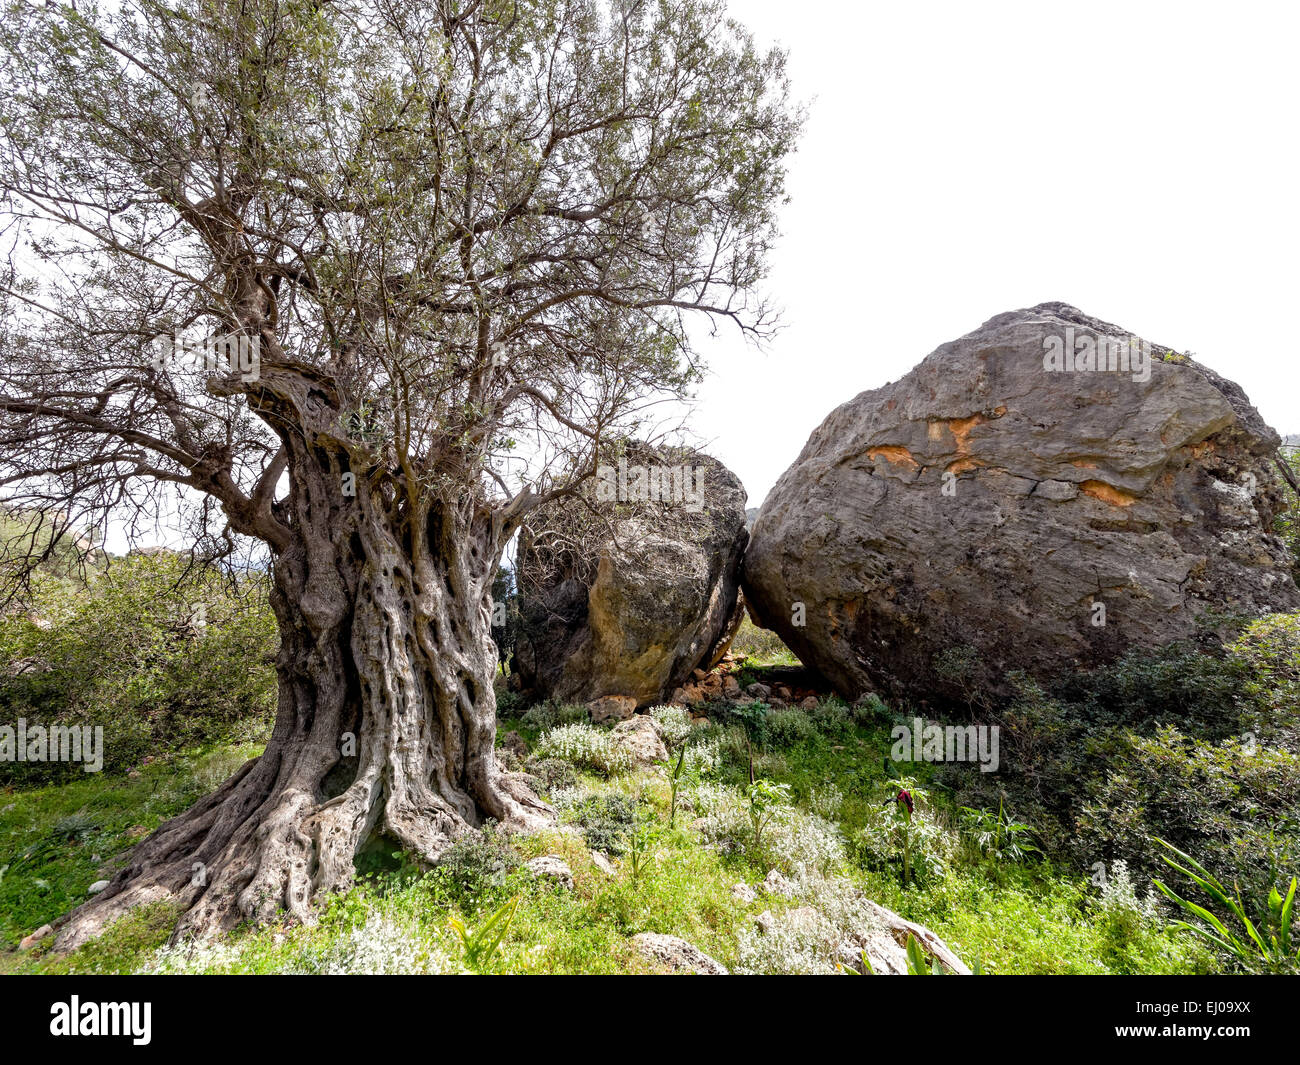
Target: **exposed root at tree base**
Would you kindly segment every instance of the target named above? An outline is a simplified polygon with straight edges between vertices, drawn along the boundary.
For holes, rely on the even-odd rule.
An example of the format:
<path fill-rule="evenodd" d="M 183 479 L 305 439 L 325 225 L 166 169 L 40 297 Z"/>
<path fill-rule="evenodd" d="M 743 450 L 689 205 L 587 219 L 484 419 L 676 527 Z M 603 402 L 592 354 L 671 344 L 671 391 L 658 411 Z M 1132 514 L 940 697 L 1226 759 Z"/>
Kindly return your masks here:
<path fill-rule="evenodd" d="M 434 862 L 459 836 L 477 829 L 487 817 L 494 817 L 504 832 L 532 832 L 554 823 L 554 811 L 529 791 L 521 777 L 496 770 L 485 775 L 492 788 L 490 803 L 469 804 L 468 817 L 434 792 L 389 794 L 384 786 L 370 787 L 361 779 L 340 796 L 319 803 L 299 788 L 266 789 L 267 756 L 250 762 L 216 792 L 190 810 L 163 825 L 132 850 L 129 863 L 101 893 L 74 910 L 58 926 L 54 947 L 59 953 L 75 950 L 135 908 L 169 899 L 182 912 L 170 942 L 211 939 L 245 922 L 262 924 L 285 914 L 305 924 L 314 924 L 313 904 L 332 892 L 347 889 L 354 876 L 353 858 L 377 830 L 386 833 L 426 862 Z"/>

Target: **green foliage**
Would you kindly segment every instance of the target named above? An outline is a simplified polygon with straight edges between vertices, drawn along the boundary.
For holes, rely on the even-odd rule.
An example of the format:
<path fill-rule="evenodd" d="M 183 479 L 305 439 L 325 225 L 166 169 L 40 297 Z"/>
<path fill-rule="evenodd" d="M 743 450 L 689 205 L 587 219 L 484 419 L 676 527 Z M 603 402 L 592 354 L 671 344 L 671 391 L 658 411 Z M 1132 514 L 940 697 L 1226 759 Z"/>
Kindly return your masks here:
<path fill-rule="evenodd" d="M 1177 926 L 1196 934 L 1233 959 L 1247 971 L 1279 974 L 1300 972 L 1300 943 L 1292 942 L 1291 931 L 1297 879 L 1292 876 L 1285 898 L 1274 887 L 1270 888 L 1267 900 L 1267 925 L 1257 928 L 1247 912 L 1239 890 L 1229 891 L 1218 879 L 1193 858 L 1163 840 L 1154 841 L 1171 854 L 1161 854 L 1163 861 L 1197 885 L 1218 904 L 1225 908 L 1240 926 L 1241 932 L 1236 931 L 1208 909 L 1179 895 L 1158 879 L 1154 883 L 1162 893 L 1193 918 L 1193 922 L 1178 922 Z"/>
<path fill-rule="evenodd" d="M 536 747 L 536 755 L 540 758 L 558 758 L 575 766 L 589 769 L 604 775 L 624 772 L 631 768 L 632 758 L 627 748 L 616 742 L 609 731 L 587 724 L 574 724 L 557 726 L 543 734 Z"/>
<path fill-rule="evenodd" d="M 996 862 L 1022 862 L 1032 854 L 1040 854 L 1040 849 L 1031 841 L 1032 829 L 1029 824 L 1015 820 L 1006 810 L 1000 799 L 997 814 L 964 806 L 960 807 L 962 835 L 975 852 Z"/>
<path fill-rule="evenodd" d="M 623 855 L 629 837 L 633 834 L 637 821 L 636 799 L 617 792 L 587 796 L 569 810 L 569 816 L 580 827 L 584 838 L 590 848 L 617 857 Z"/>
<path fill-rule="evenodd" d="M 561 704 L 549 700 L 530 707 L 519 720 L 522 727 L 531 731 L 542 731 L 564 725 L 590 723 L 590 713 L 584 705 Z"/>
<path fill-rule="evenodd" d="M 482 831 L 468 833 L 460 838 L 440 856 L 437 864 L 425 881 L 425 888 L 441 900 L 459 905 L 475 905 L 503 894 L 508 888 L 510 875 L 521 865 L 518 854 L 487 825 Z"/>
<path fill-rule="evenodd" d="M 1078 815 L 1078 827 L 1091 853 L 1081 855 L 1081 864 L 1088 865 L 1100 855 L 1124 859 L 1132 869 L 1151 875 L 1159 868 L 1148 839 L 1157 834 L 1184 850 L 1198 852 L 1252 895 L 1262 897 L 1280 880 L 1297 872 L 1296 831 L 1300 821 L 1300 756 L 1273 747 L 1249 747 L 1233 740 L 1218 744 L 1188 737 L 1170 725 L 1148 738 L 1135 738 L 1111 760 L 1103 780 L 1095 786 Z"/>
<path fill-rule="evenodd" d="M 762 836 L 764 829 L 769 826 L 779 807 L 789 803 L 791 799 L 791 790 L 790 785 L 763 779 L 751 783 L 746 792 L 755 853 L 762 854 Z"/>
<path fill-rule="evenodd" d="M 1300 614 L 1272 614 L 1254 620 L 1247 624 L 1230 648 L 1231 656 L 1243 667 L 1240 692 L 1247 714 L 1244 726 L 1258 733 L 1259 741 L 1274 744 L 1300 755 Z"/>
<path fill-rule="evenodd" d="M 148 757 L 203 744 L 241 742 L 266 738 L 273 717 L 276 687 L 273 660 L 277 637 L 263 575 L 248 574 L 236 586 L 212 572 L 187 573 L 185 559 L 169 554 L 127 556 L 84 584 L 48 574 L 37 578 L 26 613 L 12 613 L 0 620 L 0 705 L 4 706 L 6 725 L 23 716 L 28 724 L 104 727 L 104 770 L 124 772 Z M 0 762 L 0 782 L 31 784 L 82 774 L 78 763 Z"/>
<path fill-rule="evenodd" d="M 454 915 L 448 918 L 448 925 L 461 943 L 463 961 L 466 967 L 475 972 L 483 972 L 494 959 L 509 931 L 519 904 L 520 897 L 516 896 L 498 908 L 481 923 L 477 929 L 471 930 L 461 917 Z"/>
<path fill-rule="evenodd" d="M 746 611 L 730 646 L 733 652 L 746 658 L 748 663 L 767 665 L 777 664 L 792 665 L 798 664 L 797 658 L 774 631 L 756 627 Z M 757 680 L 756 675 L 741 676 L 742 686 Z"/>
<path fill-rule="evenodd" d="M 766 717 L 764 736 L 765 745 L 777 748 L 789 748 L 807 742 L 819 733 L 808 713 L 798 708 L 777 708 L 771 710 Z"/>
<path fill-rule="evenodd" d="M 1283 492 L 1288 506 L 1274 520 L 1274 530 L 1287 547 L 1292 560 L 1292 572 L 1295 579 L 1300 583 L 1300 496 L 1287 480 L 1283 479 Z M 1284 446 L 1281 450 L 1281 456 L 1288 466 L 1296 480 L 1300 482 L 1300 447 Z"/>

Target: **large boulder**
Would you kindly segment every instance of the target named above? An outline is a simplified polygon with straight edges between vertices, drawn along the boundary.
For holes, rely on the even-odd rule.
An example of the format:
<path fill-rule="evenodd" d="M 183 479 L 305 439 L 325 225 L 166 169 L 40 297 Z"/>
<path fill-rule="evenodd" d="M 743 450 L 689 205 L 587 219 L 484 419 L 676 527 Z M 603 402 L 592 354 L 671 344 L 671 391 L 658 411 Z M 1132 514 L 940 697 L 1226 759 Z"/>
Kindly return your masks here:
<path fill-rule="evenodd" d="M 532 518 L 521 536 L 517 566 L 520 618 L 513 663 L 523 685 L 536 695 L 571 702 L 595 701 L 607 696 L 631 697 L 639 707 L 661 702 L 697 668 L 710 669 L 721 659 L 742 617 L 738 600 L 740 569 L 746 541 L 745 490 L 735 475 L 714 458 L 695 451 L 631 443 L 602 466 L 602 477 L 584 489 L 585 498 L 561 497 Z"/>
<path fill-rule="evenodd" d="M 1210 612 L 1251 615 L 1300 607 L 1285 548 L 1270 529 L 1285 501 L 1274 463 L 1279 440 L 1238 387 L 1186 356 L 1139 340 L 1066 304 L 1051 303 L 997 316 L 970 334 L 940 347 L 900 380 L 857 396 L 831 413 L 767 497 L 753 528 L 744 569 L 744 595 L 752 614 L 850 697 L 872 689 L 958 700 L 985 684 L 1004 691 L 1006 673 L 1019 669 L 1042 679 L 1198 633 L 1198 618 Z M 1103 369 L 1088 369 L 1089 339 Z"/>

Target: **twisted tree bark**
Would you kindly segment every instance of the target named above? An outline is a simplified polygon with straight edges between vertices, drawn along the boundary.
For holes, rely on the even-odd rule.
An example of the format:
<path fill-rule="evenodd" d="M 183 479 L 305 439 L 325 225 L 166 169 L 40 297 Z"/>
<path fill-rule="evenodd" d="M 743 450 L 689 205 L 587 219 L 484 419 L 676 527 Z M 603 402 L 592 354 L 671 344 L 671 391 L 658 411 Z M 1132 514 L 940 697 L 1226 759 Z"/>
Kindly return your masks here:
<path fill-rule="evenodd" d="M 281 635 L 277 723 L 263 756 L 250 762 L 212 795 L 141 842 L 105 890 L 71 914 L 55 941 L 59 949 L 74 949 L 134 906 L 171 897 L 183 911 L 175 936 L 205 938 L 249 919 L 261 922 L 282 909 L 309 922 L 313 899 L 351 883 L 354 856 L 376 830 L 386 833 L 423 859 L 434 860 L 455 838 L 492 818 L 508 829 L 539 827 L 551 811 L 494 760 L 496 651 L 490 636 L 490 591 L 500 554 L 499 520 L 473 499 L 399 498 L 392 485 L 373 489 L 359 478 L 349 495 L 345 452 L 298 445 L 290 448 L 291 491 L 283 516 L 291 534 L 275 555 L 272 600 Z"/>

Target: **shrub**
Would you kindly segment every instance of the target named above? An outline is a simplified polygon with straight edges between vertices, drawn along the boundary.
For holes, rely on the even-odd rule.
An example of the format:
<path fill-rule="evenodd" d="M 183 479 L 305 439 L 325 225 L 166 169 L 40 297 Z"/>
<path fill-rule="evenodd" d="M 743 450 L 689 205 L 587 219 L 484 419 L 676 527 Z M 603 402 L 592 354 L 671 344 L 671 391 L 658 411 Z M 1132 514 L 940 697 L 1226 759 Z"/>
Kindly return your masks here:
<path fill-rule="evenodd" d="M 577 723 L 559 726 L 543 734 L 538 743 L 535 753 L 542 758 L 557 758 L 577 766 L 584 767 L 605 775 L 626 771 L 632 767 L 631 753 L 624 747 L 615 742 L 610 733 L 590 725 Z"/>
<path fill-rule="evenodd" d="M 520 866 L 520 858 L 510 846 L 495 833 L 489 824 L 483 831 L 464 834 L 443 853 L 434 869 L 426 879 L 427 888 L 438 897 L 457 904 L 477 903 L 484 898 L 494 898 L 504 893 L 509 875 Z"/>
<path fill-rule="evenodd" d="M 585 706 L 569 704 L 558 704 L 551 701 L 547 701 L 530 707 L 519 721 L 524 728 L 541 731 L 564 725 L 590 722 L 590 714 Z"/>
<path fill-rule="evenodd" d="M 449 968 L 448 959 L 411 926 L 373 912 L 362 926 L 350 928 L 328 938 L 318 946 L 313 944 L 302 951 L 283 971 L 289 974 L 334 975 L 408 975 L 441 973 Z"/>
<path fill-rule="evenodd" d="M 855 721 L 852 711 L 842 702 L 833 697 L 819 702 L 817 708 L 809 714 L 815 730 L 829 738 L 843 738 L 851 732 Z"/>
<path fill-rule="evenodd" d="M 829 821 L 784 803 L 771 805 L 756 848 L 751 802 L 737 789 L 723 785 L 705 783 L 696 790 L 695 801 L 701 816 L 696 825 L 707 843 L 723 854 L 742 854 L 758 864 L 775 866 L 787 875 L 798 877 L 832 871 L 843 863 L 845 856 L 843 839 L 837 827 Z"/>
<path fill-rule="evenodd" d="M 1080 813 L 1079 826 L 1093 853 L 1082 856 L 1085 865 L 1103 854 L 1126 861 L 1129 868 L 1151 877 L 1163 868 L 1149 839 L 1163 837 L 1182 850 L 1198 854 L 1228 880 L 1237 882 L 1248 897 L 1261 897 L 1300 870 L 1294 842 L 1295 825 L 1300 824 L 1300 757 L 1277 748 L 1261 747 L 1253 751 L 1235 740 L 1219 744 L 1190 738 L 1169 725 L 1148 738 L 1135 737 L 1130 747 L 1110 764 L 1108 772 Z"/>
<path fill-rule="evenodd" d="M 773 747 L 784 748 L 792 747 L 806 742 L 816 736 L 818 732 L 812 720 L 805 711 L 795 708 L 781 708 L 771 710 L 766 716 L 765 742 Z"/>
<path fill-rule="evenodd" d="M 273 658 L 278 639 L 264 575 L 247 573 L 235 583 L 208 571 L 189 572 L 184 557 L 166 554 L 131 555 L 90 576 L 87 585 L 47 575 L 36 580 L 27 613 L 11 612 L 0 620 L 0 705 L 5 706 L 7 724 L 23 716 L 29 725 L 103 726 L 105 769 L 124 772 L 145 758 L 196 746 L 265 739 L 273 720 L 276 692 Z M 0 763 L 0 783 L 36 784 L 82 773 L 80 764 L 15 762 Z"/>
<path fill-rule="evenodd" d="M 1245 724 L 1258 728 L 1262 739 L 1300 755 L 1300 613 L 1267 615 L 1248 624 L 1230 649 L 1232 656 L 1245 667 L 1246 674 L 1240 687 L 1247 710 L 1255 719 Z"/>
<path fill-rule="evenodd" d="M 504 687 L 496 691 L 496 713 L 498 718 L 508 718 L 517 716 L 522 706 L 522 698 L 519 693 Z"/>
<path fill-rule="evenodd" d="M 850 954 L 860 954 L 862 943 L 879 932 L 878 923 L 867 908 L 862 894 L 846 878 L 812 876 L 799 879 L 796 887 L 804 904 L 766 920 L 763 928 L 743 931 L 739 938 L 736 974 L 827 975 L 837 973 L 841 949 L 847 945 Z"/>
<path fill-rule="evenodd" d="M 1153 889 L 1148 889 L 1143 897 L 1139 897 L 1127 864 L 1122 858 L 1112 862 L 1100 887 L 1100 893 L 1090 906 L 1111 939 L 1121 942 L 1129 942 L 1139 937 L 1148 928 L 1159 924 L 1161 919 L 1158 899 Z"/>
<path fill-rule="evenodd" d="M 689 713 L 682 707 L 669 705 L 652 707 L 649 714 L 658 726 L 661 738 L 670 749 L 675 749 L 691 735 L 693 727 Z"/>
<path fill-rule="evenodd" d="M 569 797 L 565 804 L 570 818 L 581 828 L 585 842 L 590 848 L 617 857 L 625 853 L 629 835 L 637 821 L 636 800 L 626 795 L 614 793 Z"/>
<path fill-rule="evenodd" d="M 574 767 L 567 762 L 558 758 L 534 758 L 528 762 L 527 771 L 539 790 L 550 791 L 572 787 L 577 779 Z"/>

